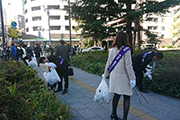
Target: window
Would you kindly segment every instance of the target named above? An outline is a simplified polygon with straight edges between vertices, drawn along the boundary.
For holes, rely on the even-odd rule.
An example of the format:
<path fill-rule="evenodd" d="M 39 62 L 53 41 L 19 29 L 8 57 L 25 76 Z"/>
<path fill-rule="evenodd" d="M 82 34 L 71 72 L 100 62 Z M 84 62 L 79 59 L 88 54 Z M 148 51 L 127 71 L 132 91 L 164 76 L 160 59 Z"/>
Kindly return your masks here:
<path fill-rule="evenodd" d="M 75 26 L 72 26 L 72 29 L 75 30 Z"/>
<path fill-rule="evenodd" d="M 148 30 L 152 30 L 152 26 L 148 26 Z"/>
<path fill-rule="evenodd" d="M 156 26 L 154 26 L 154 30 L 157 30 L 158 27 Z"/>
<path fill-rule="evenodd" d="M 50 26 L 50 30 L 60 30 L 61 26 Z"/>
<path fill-rule="evenodd" d="M 38 31 L 38 25 L 37 27 L 33 27 L 33 31 Z"/>
<path fill-rule="evenodd" d="M 26 28 L 26 32 L 29 32 L 29 28 Z"/>
<path fill-rule="evenodd" d="M 32 17 L 32 21 L 40 21 L 41 20 L 41 16 L 37 16 L 39 17 Z"/>
<path fill-rule="evenodd" d="M 69 16 L 65 16 L 65 20 L 69 20 Z"/>
<path fill-rule="evenodd" d="M 60 6 L 58 5 L 50 5 L 48 6 L 49 10 L 59 10 L 60 8 Z"/>
<path fill-rule="evenodd" d="M 165 21 L 164 17 L 163 19 L 162 17 L 162 23 L 166 22 Z"/>
<path fill-rule="evenodd" d="M 164 34 L 162 34 L 161 37 L 162 40 L 164 38 Z"/>
<path fill-rule="evenodd" d="M 50 20 L 60 20 L 60 16 L 50 16 Z"/>
<path fill-rule="evenodd" d="M 36 11 L 41 10 L 40 6 L 36 6 L 38 7 L 32 7 L 31 9 L 32 11 Z"/>
<path fill-rule="evenodd" d="M 152 21 L 157 23 L 158 22 L 158 18 L 153 18 Z"/>
<path fill-rule="evenodd" d="M 161 29 L 163 32 L 165 30 L 165 26 L 162 26 Z"/>
<path fill-rule="evenodd" d="M 27 8 L 25 11 L 25 15 L 27 12 Z"/>
<path fill-rule="evenodd" d="M 157 30 L 159 28 L 156 26 L 148 26 L 148 30 Z"/>
<path fill-rule="evenodd" d="M 69 6 L 65 5 L 64 6 L 64 10 L 69 10 Z"/>
<path fill-rule="evenodd" d="M 28 19 L 26 19 L 26 24 L 28 21 Z"/>
<path fill-rule="evenodd" d="M 25 0 L 24 3 L 25 5 L 27 2 L 27 0 Z"/>
<path fill-rule="evenodd" d="M 65 26 L 65 30 L 69 30 L 69 26 Z"/>

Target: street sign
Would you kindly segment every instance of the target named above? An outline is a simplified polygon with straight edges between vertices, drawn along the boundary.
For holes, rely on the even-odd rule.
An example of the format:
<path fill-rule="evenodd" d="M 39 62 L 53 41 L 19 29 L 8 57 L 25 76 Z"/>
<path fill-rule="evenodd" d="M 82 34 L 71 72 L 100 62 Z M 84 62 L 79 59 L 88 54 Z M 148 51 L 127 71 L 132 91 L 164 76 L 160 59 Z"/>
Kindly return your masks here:
<path fill-rule="evenodd" d="M 17 27 L 11 27 L 11 29 L 17 29 Z"/>
<path fill-rule="evenodd" d="M 17 25 L 17 24 L 14 20 L 11 24 L 12 27 L 16 27 Z"/>

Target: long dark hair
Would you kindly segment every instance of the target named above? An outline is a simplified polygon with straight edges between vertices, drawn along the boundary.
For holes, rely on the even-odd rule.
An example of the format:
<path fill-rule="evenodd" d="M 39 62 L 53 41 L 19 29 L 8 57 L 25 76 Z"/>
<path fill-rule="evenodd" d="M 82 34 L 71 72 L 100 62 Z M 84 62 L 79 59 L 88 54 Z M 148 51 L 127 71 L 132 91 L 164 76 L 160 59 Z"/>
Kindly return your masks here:
<path fill-rule="evenodd" d="M 125 46 L 130 47 L 129 38 L 126 32 L 125 34 L 123 31 L 119 32 L 118 32 L 115 39 L 112 44 L 112 47 L 118 46 L 116 47 L 119 49 L 123 46 Z"/>

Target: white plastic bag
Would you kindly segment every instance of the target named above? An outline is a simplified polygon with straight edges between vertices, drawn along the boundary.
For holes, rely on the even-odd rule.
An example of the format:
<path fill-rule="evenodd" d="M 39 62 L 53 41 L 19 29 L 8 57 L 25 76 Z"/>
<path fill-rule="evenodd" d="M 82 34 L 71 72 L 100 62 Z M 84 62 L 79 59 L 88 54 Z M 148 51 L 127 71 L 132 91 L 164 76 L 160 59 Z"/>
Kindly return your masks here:
<path fill-rule="evenodd" d="M 45 64 L 47 67 L 56 68 L 57 66 L 52 62 L 48 62 L 50 63 L 46 62 Z"/>
<path fill-rule="evenodd" d="M 108 86 L 104 77 L 96 90 L 96 93 L 94 97 L 94 101 L 100 103 L 104 101 L 106 102 L 110 102 L 111 98 L 111 94 L 109 92 Z"/>
<path fill-rule="evenodd" d="M 46 73 L 45 71 L 43 74 L 44 75 L 46 82 L 47 82 L 51 85 L 52 85 L 56 83 L 61 81 L 60 77 L 59 76 L 54 68 L 50 68 L 51 72 Z"/>
<path fill-rule="evenodd" d="M 36 67 L 37 64 L 33 58 L 32 59 L 30 62 L 27 62 L 30 67 Z"/>

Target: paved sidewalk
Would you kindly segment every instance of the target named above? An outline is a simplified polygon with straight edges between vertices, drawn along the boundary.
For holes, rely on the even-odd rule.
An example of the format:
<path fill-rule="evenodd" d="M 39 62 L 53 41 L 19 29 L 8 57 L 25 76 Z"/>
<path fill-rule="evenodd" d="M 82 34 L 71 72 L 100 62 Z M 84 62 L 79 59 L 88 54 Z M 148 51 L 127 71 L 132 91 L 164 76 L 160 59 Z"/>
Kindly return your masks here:
<path fill-rule="evenodd" d="M 58 98 L 59 96 L 59 100 L 63 100 L 67 102 L 71 107 L 74 107 L 72 114 L 76 117 L 71 119 L 73 120 L 110 120 L 110 116 L 112 107 L 112 103 L 100 103 L 100 104 L 93 101 L 93 96 L 94 98 L 95 91 L 101 81 L 101 77 L 97 75 L 91 74 L 80 69 L 76 68 L 74 68 L 74 76 L 70 77 L 69 78 L 70 82 L 69 83 L 69 90 L 67 94 L 63 95 L 59 92 L 55 93 Z M 180 120 L 180 100 L 169 97 L 168 97 L 151 92 L 149 93 L 143 94 L 147 100 L 148 104 L 143 98 L 138 91 L 138 95 L 141 99 L 142 105 L 140 103 L 138 99 L 137 95 L 134 94 L 131 98 L 131 104 L 129 113 L 128 118 L 128 120 Z M 117 112 L 118 116 L 122 118 L 123 115 L 122 104 L 123 97 L 121 97 L 119 103 Z M 43 76 L 41 76 L 42 72 L 47 71 L 41 67 L 36 67 L 37 71 L 42 71 L 38 73 L 42 78 L 43 80 Z M 107 78 L 107 82 L 108 84 L 108 80 Z"/>

